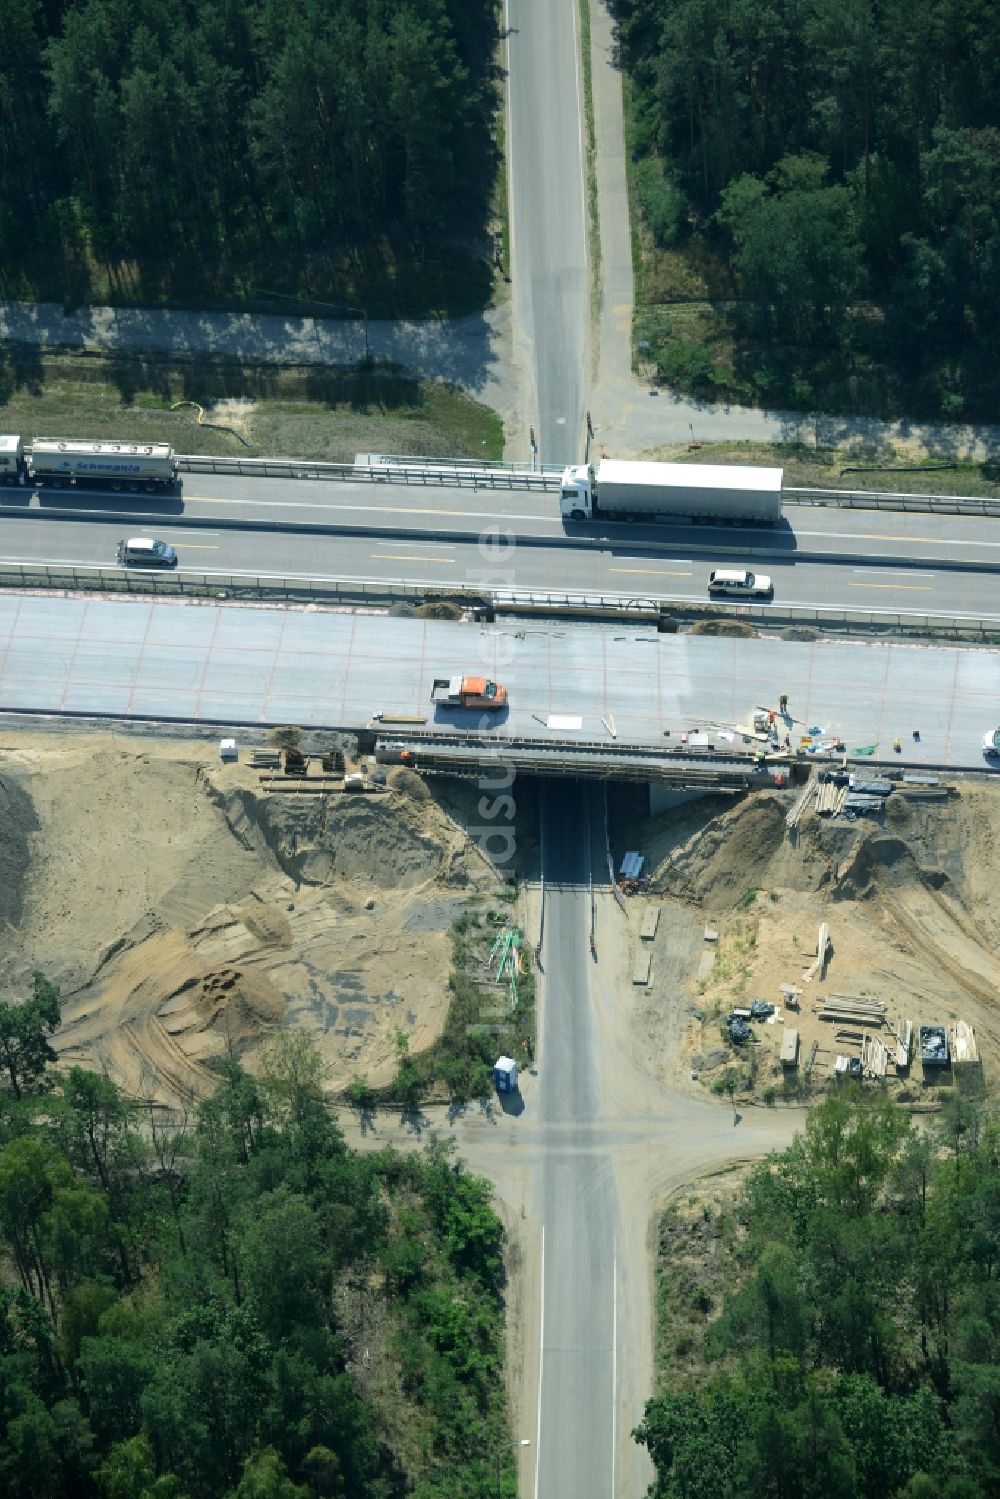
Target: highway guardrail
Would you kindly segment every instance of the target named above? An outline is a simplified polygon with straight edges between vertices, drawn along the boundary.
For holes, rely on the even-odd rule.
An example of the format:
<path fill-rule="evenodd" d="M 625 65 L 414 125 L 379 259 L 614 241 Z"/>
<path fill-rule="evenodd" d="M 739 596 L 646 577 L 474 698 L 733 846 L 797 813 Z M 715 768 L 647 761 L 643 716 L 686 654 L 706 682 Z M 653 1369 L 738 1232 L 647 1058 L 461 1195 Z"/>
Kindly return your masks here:
<path fill-rule="evenodd" d="M 224 600 L 327 601 L 331 606 L 365 604 L 384 607 L 396 601 L 431 604 L 450 600 L 464 607 L 489 608 L 494 614 L 559 616 L 568 615 L 644 623 L 685 623 L 714 618 L 737 619 L 770 630 L 806 625 L 830 632 L 899 633 L 926 637 L 947 633 L 992 642 L 1000 636 L 1000 617 L 974 617 L 886 610 L 847 610 L 824 606 L 782 606 L 699 602 L 680 598 L 602 594 L 595 592 L 538 592 L 484 589 L 473 584 L 438 585 L 419 580 L 391 579 L 346 580 L 243 573 L 150 572 L 113 567 L 7 563 L 0 566 L 0 588 L 42 588 L 75 592 L 92 591 L 110 595 L 197 597 Z"/>
<path fill-rule="evenodd" d="M 968 514 L 996 518 L 1000 517 L 1000 498 L 930 494 L 913 494 L 873 491 L 791 487 L 783 490 L 783 498 L 794 504 L 820 505 L 837 508 L 851 508 L 900 512 L 905 511 L 948 514 Z"/>
<path fill-rule="evenodd" d="M 209 455 L 177 455 L 178 467 L 185 472 L 259 477 L 409 485 L 419 487 L 550 491 L 560 488 L 560 477 L 554 473 L 487 467 L 450 466 L 443 464 L 432 470 L 389 464 L 367 467 L 316 460 L 269 458 L 220 457 Z"/>

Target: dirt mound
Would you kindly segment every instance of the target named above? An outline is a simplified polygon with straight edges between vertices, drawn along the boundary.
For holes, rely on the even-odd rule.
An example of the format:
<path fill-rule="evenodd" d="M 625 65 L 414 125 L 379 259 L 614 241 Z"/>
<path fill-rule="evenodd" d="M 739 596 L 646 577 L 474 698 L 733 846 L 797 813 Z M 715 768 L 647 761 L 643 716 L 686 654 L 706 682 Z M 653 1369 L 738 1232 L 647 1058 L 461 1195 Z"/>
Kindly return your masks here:
<path fill-rule="evenodd" d="M 263 797 L 242 788 L 222 798 L 223 811 L 236 837 L 247 845 L 263 841 L 280 868 L 297 883 L 323 885 L 335 879 L 375 881 L 384 888 L 406 888 L 433 879 L 464 885 L 469 880 L 465 838 L 432 801 L 419 805 L 384 796 L 335 796 L 285 800 L 279 796 Z"/>
<path fill-rule="evenodd" d="M 833 895 L 836 900 L 864 900 L 874 897 L 878 890 L 902 890 L 920 882 L 939 889 L 948 883 L 948 877 L 941 871 L 921 868 L 909 843 L 897 836 L 879 834 L 873 835 L 861 834 L 849 857 L 837 870 Z"/>
<path fill-rule="evenodd" d="M 239 1053 L 261 1040 L 262 1034 L 279 1025 L 285 1016 L 286 1006 L 284 999 L 263 972 L 224 967 L 206 973 L 173 996 L 168 996 L 160 1008 L 159 1015 L 169 1033 L 179 1035 L 191 1030 L 201 1031 L 212 1030 L 225 1038 L 227 1049 Z"/>
<path fill-rule="evenodd" d="M 426 782 L 416 771 L 404 766 L 398 766 L 389 771 L 388 784 L 393 791 L 411 798 L 415 800 L 426 801 L 430 799 L 431 794 Z"/>
<path fill-rule="evenodd" d="M 786 802 L 776 795 L 762 791 L 703 825 L 654 869 L 651 886 L 657 893 L 668 893 L 716 911 L 729 910 L 751 890 L 791 888 L 817 890 L 833 879 L 833 862 L 818 838 L 802 838 L 794 848 L 786 839 Z"/>
<path fill-rule="evenodd" d="M 727 619 L 709 619 L 699 621 L 692 626 L 690 634 L 723 637 L 749 638 L 754 636 L 756 632 L 750 624 L 744 621 Z"/>
<path fill-rule="evenodd" d="M 429 619 L 459 620 L 462 616 L 463 609 L 461 604 L 450 600 L 438 600 L 418 605 L 414 611 L 416 617 Z"/>

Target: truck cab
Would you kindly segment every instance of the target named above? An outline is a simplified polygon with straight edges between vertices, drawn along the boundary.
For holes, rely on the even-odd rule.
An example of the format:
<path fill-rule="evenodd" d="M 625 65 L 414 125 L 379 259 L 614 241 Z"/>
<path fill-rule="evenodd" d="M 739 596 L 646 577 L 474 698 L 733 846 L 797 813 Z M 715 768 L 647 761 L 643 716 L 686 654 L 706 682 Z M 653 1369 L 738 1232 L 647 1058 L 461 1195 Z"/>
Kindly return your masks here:
<path fill-rule="evenodd" d="M 470 709 L 489 712 L 502 710 L 507 705 L 507 688 L 487 677 L 454 676 L 449 678 L 438 678 L 433 680 L 431 698 L 433 703 L 443 706 Z"/>
<path fill-rule="evenodd" d="M 577 520 L 591 519 L 593 515 L 593 467 L 586 465 L 578 465 L 565 468 L 562 476 L 560 505 L 562 517 Z"/>
<path fill-rule="evenodd" d="M 23 478 L 25 466 L 22 440 L 20 436 L 0 436 L 0 482 L 8 485 L 23 483 Z"/>

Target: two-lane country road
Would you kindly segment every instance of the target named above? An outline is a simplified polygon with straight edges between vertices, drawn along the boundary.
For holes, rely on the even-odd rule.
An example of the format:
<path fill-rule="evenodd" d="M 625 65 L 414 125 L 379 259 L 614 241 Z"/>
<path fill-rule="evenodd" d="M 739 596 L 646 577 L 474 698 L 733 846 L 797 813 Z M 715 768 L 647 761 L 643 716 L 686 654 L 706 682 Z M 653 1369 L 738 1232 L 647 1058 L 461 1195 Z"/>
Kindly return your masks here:
<path fill-rule="evenodd" d="M 516 352 L 525 364 L 529 383 L 528 400 L 542 462 L 577 462 L 582 458 L 583 388 L 590 355 L 588 261 L 582 133 L 583 118 L 577 0 L 507 0 L 509 79 L 508 158 Z"/>
<path fill-rule="evenodd" d="M 540 1123 L 545 1147 L 542 1174 L 543 1242 L 540 1375 L 536 1495 L 615 1499 L 616 1442 L 615 1251 L 617 1208 L 608 1153 L 587 1148 L 599 1108 L 590 995 L 591 958 L 589 948 L 592 807 L 587 786 L 579 782 L 554 782 L 544 790 L 542 841 L 547 903 L 543 956 L 545 995 L 541 1057 Z"/>

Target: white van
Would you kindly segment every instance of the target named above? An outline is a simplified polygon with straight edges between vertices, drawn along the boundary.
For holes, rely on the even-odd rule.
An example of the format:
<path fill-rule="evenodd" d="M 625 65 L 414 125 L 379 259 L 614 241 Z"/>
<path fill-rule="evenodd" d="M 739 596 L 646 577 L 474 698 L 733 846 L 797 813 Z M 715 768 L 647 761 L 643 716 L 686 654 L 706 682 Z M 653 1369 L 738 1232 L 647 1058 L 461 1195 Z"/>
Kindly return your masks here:
<path fill-rule="evenodd" d="M 730 597 L 754 598 L 763 597 L 770 597 L 773 593 L 772 579 L 769 575 L 759 574 L 743 569 L 719 569 L 711 572 L 709 579 L 709 592 L 723 594 Z"/>
<path fill-rule="evenodd" d="M 117 551 L 118 565 L 150 568 L 159 567 L 176 567 L 178 560 L 177 552 L 173 546 L 161 540 L 141 537 L 119 541 Z"/>

